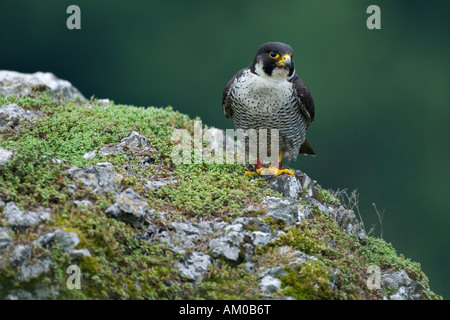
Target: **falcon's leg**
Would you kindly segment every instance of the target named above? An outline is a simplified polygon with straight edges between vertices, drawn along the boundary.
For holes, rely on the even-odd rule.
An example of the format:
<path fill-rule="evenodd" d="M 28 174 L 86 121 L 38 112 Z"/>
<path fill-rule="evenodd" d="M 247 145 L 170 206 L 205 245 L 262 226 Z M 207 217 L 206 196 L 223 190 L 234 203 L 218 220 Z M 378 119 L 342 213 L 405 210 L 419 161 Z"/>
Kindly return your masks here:
<path fill-rule="evenodd" d="M 260 170 L 260 169 L 265 167 L 265 166 L 259 158 L 257 160 L 256 167 L 256 171 Z M 245 171 L 245 174 L 248 175 L 253 175 L 254 173 L 255 172 Z"/>
<path fill-rule="evenodd" d="M 273 166 L 279 169 L 281 169 L 283 166 L 282 160 L 281 162 L 279 157 L 278 161 L 273 165 Z"/>
<path fill-rule="evenodd" d="M 256 170 L 259 175 L 266 175 L 277 176 L 284 173 L 289 174 L 294 177 L 295 175 L 292 170 L 286 169 L 281 169 L 282 165 L 282 158 L 283 154 L 284 153 L 280 152 L 278 157 L 278 161 L 273 165 L 275 166 L 270 166 L 267 168 L 264 167 Z"/>

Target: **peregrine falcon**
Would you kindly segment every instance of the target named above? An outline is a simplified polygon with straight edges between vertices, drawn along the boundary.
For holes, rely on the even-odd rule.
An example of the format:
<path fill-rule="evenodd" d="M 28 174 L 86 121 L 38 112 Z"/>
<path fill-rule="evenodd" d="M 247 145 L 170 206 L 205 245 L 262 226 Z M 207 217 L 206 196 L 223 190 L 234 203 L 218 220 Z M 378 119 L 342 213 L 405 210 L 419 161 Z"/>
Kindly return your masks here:
<path fill-rule="evenodd" d="M 295 72 L 295 67 L 293 59 L 293 50 L 289 45 L 279 42 L 269 42 L 263 44 L 258 50 L 254 59 L 250 66 L 237 72 L 224 88 L 222 104 L 225 115 L 234 121 L 235 128 L 244 130 L 255 129 L 266 129 L 268 133 L 267 149 L 270 150 L 270 129 L 278 129 L 279 145 L 278 161 L 266 167 L 258 156 L 256 162 L 256 172 L 260 175 L 270 175 L 277 176 L 284 173 L 294 176 L 293 171 L 286 169 L 282 169 L 282 159 L 284 155 L 289 159 L 295 159 L 299 153 L 310 155 L 316 155 L 305 138 L 307 128 L 314 119 L 315 111 L 313 99 L 309 90 L 302 80 Z"/>

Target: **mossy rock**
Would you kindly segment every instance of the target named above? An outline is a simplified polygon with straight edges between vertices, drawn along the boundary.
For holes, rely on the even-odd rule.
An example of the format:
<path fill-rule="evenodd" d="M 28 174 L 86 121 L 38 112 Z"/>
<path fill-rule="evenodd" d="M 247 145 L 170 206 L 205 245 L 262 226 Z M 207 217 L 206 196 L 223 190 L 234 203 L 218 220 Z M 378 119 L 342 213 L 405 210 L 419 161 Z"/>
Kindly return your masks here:
<path fill-rule="evenodd" d="M 108 103 L 94 99 L 87 101 L 68 99 L 61 96 L 54 98 L 45 92 L 31 96 L 0 96 L 0 107 L 14 103 L 25 109 L 41 111 L 42 117 L 23 126 L 21 130 L 0 132 L 0 147 L 14 151 L 13 159 L 3 164 L 0 171 L 0 199 L 4 202 L 14 201 L 22 210 L 44 205 L 51 209 L 51 219 L 37 226 L 16 230 L 7 225 L 0 208 L 0 223 L 9 230 L 14 244 L 29 243 L 45 233 L 55 229 L 76 233 L 81 240 L 76 249 L 88 248 L 90 255 L 75 259 L 56 247 L 49 252 L 34 253 L 52 257 L 51 269 L 37 278 L 21 282 L 16 280 L 15 271 L 8 259 L 14 247 L 0 252 L 0 299 L 7 298 L 13 292 L 30 292 L 20 297 L 36 298 L 36 285 L 43 284 L 51 293 L 46 298 L 69 299 L 259 299 L 265 297 L 258 286 L 259 280 L 257 273 L 247 271 L 247 264 L 231 265 L 219 260 L 212 264 L 202 281 L 194 283 L 180 277 L 176 263 L 183 257 L 159 239 L 144 240 L 139 237 L 151 222 L 155 230 L 167 228 L 171 221 L 202 221 L 215 220 L 232 221 L 245 215 L 257 219 L 265 213 L 260 204 L 266 195 L 280 196 L 268 188 L 266 180 L 245 176 L 245 166 L 209 164 L 175 165 L 170 157 L 174 143 L 171 138 L 174 129 L 185 129 L 192 133 L 194 120 L 170 108 L 138 107 Z M 391 246 L 381 239 L 368 237 L 363 240 L 340 230 L 332 218 L 315 211 L 314 219 L 305 219 L 293 227 L 262 219 L 274 229 L 283 231 L 279 239 L 256 250 L 250 262 L 260 269 L 269 268 L 280 261 L 273 252 L 274 247 L 288 247 L 316 258 L 299 265 L 288 267 L 287 261 L 284 275 L 279 277 L 282 283 L 281 291 L 275 297 L 289 296 L 298 299 L 381 299 L 384 292 L 368 290 L 366 283 L 368 265 L 378 265 L 384 270 L 406 270 L 408 276 L 424 288 L 421 299 L 436 299 L 441 298 L 429 290 L 428 281 L 418 264 L 399 256 Z M 131 187 L 145 198 L 154 214 L 145 226 L 133 227 L 105 214 L 105 210 L 114 203 L 114 194 L 106 193 L 102 195 L 76 184 L 67 174 L 67 169 L 76 166 L 81 168 L 108 161 L 123 178 L 120 183 L 125 187 Z M 135 154 L 128 150 L 104 156 L 97 152 L 93 157 L 82 157 L 87 153 L 108 146 L 113 146 L 134 131 L 146 137 L 151 147 L 150 154 Z M 66 282 L 68 277 L 67 267 L 75 263 L 82 272 L 80 290 L 67 288 Z M 146 180 L 169 179 L 174 183 L 156 189 L 146 190 Z M 320 189 L 317 197 L 326 204 L 335 205 L 340 202 L 327 191 Z M 88 200 L 93 206 L 77 207 L 72 204 L 78 200 Z M 256 231 L 254 224 L 243 227 L 248 232 Z M 145 156 L 147 164 L 144 168 L 141 164 Z M 307 206 L 307 202 L 300 200 L 299 205 Z M 164 220 L 158 212 L 164 213 Z"/>

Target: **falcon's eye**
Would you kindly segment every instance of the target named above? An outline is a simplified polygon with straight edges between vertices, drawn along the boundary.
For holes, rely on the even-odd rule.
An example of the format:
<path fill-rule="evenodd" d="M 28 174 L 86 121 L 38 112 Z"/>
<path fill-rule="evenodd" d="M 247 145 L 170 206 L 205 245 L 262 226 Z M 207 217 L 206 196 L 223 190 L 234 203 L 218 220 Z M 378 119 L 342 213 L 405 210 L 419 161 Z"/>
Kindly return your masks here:
<path fill-rule="evenodd" d="M 276 59 L 280 57 L 280 56 L 277 52 L 271 51 L 269 54 L 269 55 L 271 58 Z"/>

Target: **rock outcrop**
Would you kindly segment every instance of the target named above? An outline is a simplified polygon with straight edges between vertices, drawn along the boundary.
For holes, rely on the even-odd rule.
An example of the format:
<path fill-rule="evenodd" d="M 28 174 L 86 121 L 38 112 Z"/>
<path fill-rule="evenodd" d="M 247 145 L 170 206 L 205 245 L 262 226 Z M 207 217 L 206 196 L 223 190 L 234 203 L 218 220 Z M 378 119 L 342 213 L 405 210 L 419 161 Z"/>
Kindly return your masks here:
<path fill-rule="evenodd" d="M 436 296 L 426 287 L 426 280 L 419 270 L 411 268 L 399 258 L 393 263 L 382 259 L 383 253 L 381 249 L 372 255 L 374 240 L 368 236 L 352 210 L 343 206 L 340 201 L 303 172 L 295 169 L 295 177 L 288 175 L 265 178 L 266 182 L 260 191 L 260 200 L 246 200 L 238 210 L 238 214 L 193 216 L 190 212 L 180 216 L 175 201 L 161 205 L 170 190 L 180 185 L 180 177 L 174 174 L 174 166 L 167 160 L 159 160 L 156 144 L 149 142 L 149 137 L 131 129 L 129 134 L 118 141 L 89 150 L 84 150 L 77 159 L 85 165 L 76 166 L 66 160 L 52 161 L 63 168 L 63 177 L 58 180 L 63 186 L 60 192 L 66 201 L 53 206 L 11 200 L 12 195 L 4 191 L 0 195 L 0 269 L 8 271 L 0 275 L 0 299 L 27 299 L 70 298 L 74 291 L 66 290 L 64 281 L 57 283 L 45 280 L 60 261 L 70 264 L 81 264 L 87 273 L 91 272 L 89 283 L 98 283 L 100 275 L 94 273 L 105 272 L 104 278 L 112 278 L 123 268 L 130 268 L 139 261 L 124 260 L 129 264 L 115 264 L 105 271 L 100 262 L 128 253 L 155 255 L 169 264 L 156 268 L 150 264 L 135 272 L 143 273 L 169 269 L 160 283 L 149 275 L 144 278 L 155 286 L 163 286 L 167 292 L 185 282 L 192 298 L 212 290 L 213 273 L 223 270 L 244 272 L 249 281 L 253 298 L 289 299 L 304 298 L 423 299 Z M 20 75 L 13 72 L 0 71 L 0 94 L 28 95 L 40 85 L 50 90 L 51 97 L 59 93 L 71 99 L 83 96 L 66 81 L 60 80 L 49 74 Z M 20 131 L 37 119 L 47 116 L 38 111 L 28 110 L 16 103 L 9 103 L 4 106 L 0 105 L 0 130 Z M 369 276 L 365 271 L 366 265 L 379 263 L 378 288 L 364 284 Z M 0 166 L 13 160 L 17 150 L 4 148 L 0 147 Z M 219 129 L 210 129 L 207 143 L 214 144 L 223 137 Z M 98 230 L 111 222 L 108 230 L 119 243 L 114 245 L 108 242 L 109 236 Z M 145 290 L 143 284 L 135 284 L 134 294 L 138 296 Z M 92 226 L 88 233 L 82 233 L 78 224 Z M 259 177 L 253 177 L 245 183 L 263 183 Z M 358 274 L 349 275 L 352 265 L 358 266 Z M 82 298 L 95 298 L 96 294 L 85 293 Z M 109 298 L 134 297 L 129 293 Z M 151 171 L 155 175 L 142 177 L 142 173 Z M 116 234 L 121 227 L 126 234 Z M 120 221 L 117 225 L 108 219 Z M 134 281 L 125 279 L 129 285 Z M 153 262 L 157 266 L 163 262 Z"/>
<path fill-rule="evenodd" d="M 57 93 L 69 98 L 77 99 L 75 98 L 85 99 L 81 92 L 68 81 L 57 78 L 54 74 L 47 72 L 36 72 L 32 74 L 28 74 L 12 71 L 0 70 L 0 95 L 4 94 L 8 96 L 15 94 L 28 95 L 34 92 L 41 92 L 49 90 L 51 96 L 56 97 Z"/>

